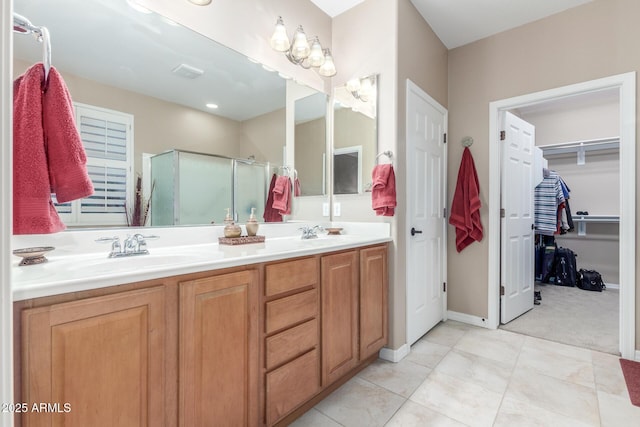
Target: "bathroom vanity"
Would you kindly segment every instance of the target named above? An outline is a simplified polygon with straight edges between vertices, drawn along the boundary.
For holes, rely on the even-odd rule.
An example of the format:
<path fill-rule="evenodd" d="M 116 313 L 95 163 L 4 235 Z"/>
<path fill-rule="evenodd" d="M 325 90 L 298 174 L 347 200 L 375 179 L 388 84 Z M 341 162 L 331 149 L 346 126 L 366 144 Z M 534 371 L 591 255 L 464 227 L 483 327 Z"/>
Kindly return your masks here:
<path fill-rule="evenodd" d="M 109 426 L 117 425 L 136 426 L 237 426 L 286 425 L 371 362 L 387 341 L 387 243 L 390 239 L 387 224 L 379 224 L 383 232 L 326 236 L 305 241 L 298 236 L 267 236 L 265 244 L 231 247 L 215 244 L 172 246 L 172 236 L 162 236 L 168 246 L 154 248 L 150 243 L 148 262 L 141 255 L 129 266 L 124 259 L 89 262 L 95 254 L 84 255 L 85 267 L 71 268 L 66 256 L 50 256 L 48 264 L 14 268 L 16 368 L 16 398 L 30 406 L 47 402 L 52 410 L 17 414 L 18 426 L 49 425 L 62 421 L 74 425 Z M 67 269 L 67 280 L 56 278 L 55 270 Z M 153 262 L 154 252 L 160 265 L 153 269 L 144 264 Z M 219 232 L 220 227 L 207 227 L 207 232 Z M 175 255 L 174 265 L 170 265 L 169 251 Z M 278 233 L 285 233 L 286 225 L 279 225 Z M 49 270 L 50 276 L 35 279 Z"/>

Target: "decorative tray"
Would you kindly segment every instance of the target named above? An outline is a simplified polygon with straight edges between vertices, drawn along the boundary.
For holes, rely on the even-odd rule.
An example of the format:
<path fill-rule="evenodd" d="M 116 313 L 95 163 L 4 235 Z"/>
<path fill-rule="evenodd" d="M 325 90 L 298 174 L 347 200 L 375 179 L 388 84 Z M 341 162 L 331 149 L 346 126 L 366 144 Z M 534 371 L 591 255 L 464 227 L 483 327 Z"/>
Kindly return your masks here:
<path fill-rule="evenodd" d="M 219 244 L 230 245 L 239 245 L 246 244 L 261 243 L 265 241 L 265 236 L 261 235 L 257 235 L 255 236 L 243 236 L 232 238 L 223 237 L 219 237 Z"/>

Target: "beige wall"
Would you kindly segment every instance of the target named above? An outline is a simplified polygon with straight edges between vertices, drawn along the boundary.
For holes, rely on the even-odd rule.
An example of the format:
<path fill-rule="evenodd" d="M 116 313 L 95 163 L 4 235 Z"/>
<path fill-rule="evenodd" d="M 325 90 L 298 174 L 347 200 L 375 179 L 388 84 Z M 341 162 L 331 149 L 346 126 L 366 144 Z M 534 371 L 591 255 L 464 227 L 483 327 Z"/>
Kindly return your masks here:
<path fill-rule="evenodd" d="M 283 108 L 273 112 L 264 114 L 260 116 L 241 122 L 241 128 L 240 145 L 238 149 L 238 157 L 245 158 L 254 155 L 257 161 L 264 162 L 269 162 L 275 165 L 282 165 L 283 149 L 285 145 L 285 109 Z"/>
<path fill-rule="evenodd" d="M 449 112 L 450 116 L 449 177 L 449 196 L 453 194 L 462 148 L 457 142 L 465 135 L 473 135 L 475 142 L 472 148 L 480 183 L 483 206 L 481 213 L 486 235 L 499 230 L 488 230 L 487 205 L 489 182 L 489 102 L 640 69 L 637 41 L 640 37 L 640 29 L 636 21 L 640 13 L 640 2 L 633 0 L 596 0 L 593 2 L 453 50 L 449 52 Z M 449 233 L 449 309 L 481 317 L 487 316 L 487 280 L 478 278 L 488 277 L 488 239 L 472 245 L 459 254 L 455 251 L 453 233 Z M 636 292 L 636 298 L 640 301 L 640 292 Z"/>
<path fill-rule="evenodd" d="M 301 186 L 301 196 L 323 195 L 323 164 L 322 159 L 325 153 L 326 139 L 326 122 L 325 117 L 309 121 L 295 125 L 295 166 Z"/>

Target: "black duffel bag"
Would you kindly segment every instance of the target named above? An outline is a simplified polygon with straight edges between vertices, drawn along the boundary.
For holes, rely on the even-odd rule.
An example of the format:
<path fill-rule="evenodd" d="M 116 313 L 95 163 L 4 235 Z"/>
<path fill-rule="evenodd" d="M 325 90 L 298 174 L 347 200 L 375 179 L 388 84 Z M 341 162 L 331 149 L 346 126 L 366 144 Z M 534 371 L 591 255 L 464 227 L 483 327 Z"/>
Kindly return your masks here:
<path fill-rule="evenodd" d="M 596 291 L 600 292 L 607 288 L 606 287 L 601 276 L 597 271 L 591 270 L 580 269 L 578 272 L 577 282 L 577 286 L 581 289 L 591 291 Z"/>

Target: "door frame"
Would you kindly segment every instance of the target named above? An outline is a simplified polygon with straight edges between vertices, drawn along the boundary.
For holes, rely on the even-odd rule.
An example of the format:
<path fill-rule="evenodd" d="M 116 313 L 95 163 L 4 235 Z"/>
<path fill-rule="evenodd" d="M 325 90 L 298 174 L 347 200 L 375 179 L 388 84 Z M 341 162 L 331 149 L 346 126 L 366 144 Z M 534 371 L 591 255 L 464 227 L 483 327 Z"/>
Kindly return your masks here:
<path fill-rule="evenodd" d="M 423 98 L 444 117 L 444 133 L 448 134 L 448 110 L 427 93 L 419 86 L 408 78 L 406 82 L 405 117 L 405 147 L 407 144 L 407 135 L 410 123 L 409 100 L 411 93 L 417 93 Z M 441 266 L 442 270 L 442 280 L 447 284 L 447 262 L 448 240 L 447 231 L 448 215 L 449 211 L 446 209 L 447 214 L 443 219 L 443 242 Z M 443 200 L 443 206 L 446 206 L 447 201 L 448 175 L 448 147 L 445 142 L 442 179 L 443 180 L 441 189 Z M 410 214 L 407 204 L 405 216 L 406 230 L 404 231 L 405 241 L 405 250 L 407 254 L 410 247 L 410 239 L 406 237 L 411 223 Z M 441 289 L 442 297 L 442 321 L 448 320 L 447 301 L 447 292 Z M 408 256 L 405 256 L 407 285 L 408 287 L 408 272 L 411 267 Z M 405 315 L 406 315 L 405 324 L 406 331 L 408 331 L 409 317 L 409 310 L 407 309 Z M 407 169 L 407 179 L 406 192 L 409 193 L 409 174 Z M 405 299 L 405 308 L 409 308 L 409 302 Z M 405 298 L 409 297 L 408 290 L 405 294 Z M 410 154 L 407 149 L 407 156 Z M 408 165 L 408 158 L 405 164 Z"/>
<path fill-rule="evenodd" d="M 492 102 L 489 105 L 490 115 L 489 132 L 490 154 L 489 165 L 489 229 L 493 231 L 489 233 L 488 276 L 488 327 L 494 329 L 499 326 L 500 306 L 500 233 L 492 230 L 500 230 L 500 203 L 501 151 L 499 140 L 502 112 L 512 109 L 541 103 L 565 97 L 606 89 L 620 89 L 620 222 L 619 229 L 620 247 L 620 298 L 619 302 L 620 312 L 619 337 L 620 352 L 623 358 L 635 359 L 635 345 L 636 263 L 635 259 L 636 213 L 636 72 L 630 72 Z"/>

